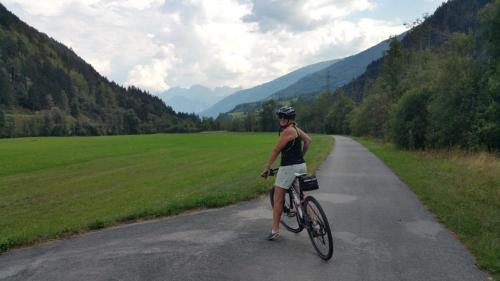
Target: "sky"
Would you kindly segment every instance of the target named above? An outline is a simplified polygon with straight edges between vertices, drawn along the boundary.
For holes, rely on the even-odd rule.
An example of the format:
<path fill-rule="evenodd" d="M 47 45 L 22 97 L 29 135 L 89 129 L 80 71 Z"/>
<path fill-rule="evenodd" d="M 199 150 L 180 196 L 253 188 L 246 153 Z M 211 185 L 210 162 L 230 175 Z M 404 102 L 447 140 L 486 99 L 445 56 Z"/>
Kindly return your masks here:
<path fill-rule="evenodd" d="M 426 13 L 432 14 L 444 1 L 438 0 L 232 0 L 0 0 L 7 8 L 25 22 L 71 48 L 105 77 L 125 86 L 133 85 L 154 93 L 161 92 L 173 87 L 188 87 L 197 83 L 212 88 L 220 86 L 243 87 L 247 88 L 269 81 L 303 66 L 322 61 L 340 58 L 355 54 L 405 30 L 404 23 L 413 21 Z"/>

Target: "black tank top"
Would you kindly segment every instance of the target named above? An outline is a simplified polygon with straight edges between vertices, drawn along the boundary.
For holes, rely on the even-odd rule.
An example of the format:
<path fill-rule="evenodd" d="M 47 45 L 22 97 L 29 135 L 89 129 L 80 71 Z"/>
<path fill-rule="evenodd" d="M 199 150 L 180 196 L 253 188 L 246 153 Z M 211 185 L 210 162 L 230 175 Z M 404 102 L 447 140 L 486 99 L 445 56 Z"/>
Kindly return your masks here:
<path fill-rule="evenodd" d="M 288 142 L 281 152 L 281 166 L 286 166 L 304 163 L 301 140 L 300 140 L 299 136 L 296 137 L 296 138 Z M 297 130 L 295 126 L 294 125 L 295 130 Z M 297 131 L 297 135 L 298 135 L 298 131 Z"/>

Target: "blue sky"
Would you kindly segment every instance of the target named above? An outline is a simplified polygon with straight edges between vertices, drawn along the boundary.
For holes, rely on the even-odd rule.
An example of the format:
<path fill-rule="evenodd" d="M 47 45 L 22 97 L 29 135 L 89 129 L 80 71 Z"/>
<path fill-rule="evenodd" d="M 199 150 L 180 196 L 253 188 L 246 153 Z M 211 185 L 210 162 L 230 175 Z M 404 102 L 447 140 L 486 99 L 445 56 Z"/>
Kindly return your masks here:
<path fill-rule="evenodd" d="M 414 1 L 408 0 L 384 0 L 375 2 L 375 7 L 371 10 L 360 12 L 352 17 L 353 20 L 360 17 L 369 17 L 377 19 L 383 19 L 392 21 L 411 22 L 425 13 L 431 14 L 445 1 L 439 0 L 418 0 Z"/>
<path fill-rule="evenodd" d="M 155 93 L 163 91 L 175 86 L 188 87 L 194 84 L 200 84 L 213 88 L 218 86 L 251 87 L 271 80 L 303 66 L 321 61 L 344 57 L 357 53 L 381 41 L 405 31 L 404 22 L 410 22 L 426 13 L 432 13 L 444 1 L 424 0 L 419 1 L 371 0 L 117 0 L 59 0 L 43 1 L 21 0 L 2 0 L 3 4 L 25 22 L 70 47 L 102 74 L 122 85 L 134 85 Z"/>

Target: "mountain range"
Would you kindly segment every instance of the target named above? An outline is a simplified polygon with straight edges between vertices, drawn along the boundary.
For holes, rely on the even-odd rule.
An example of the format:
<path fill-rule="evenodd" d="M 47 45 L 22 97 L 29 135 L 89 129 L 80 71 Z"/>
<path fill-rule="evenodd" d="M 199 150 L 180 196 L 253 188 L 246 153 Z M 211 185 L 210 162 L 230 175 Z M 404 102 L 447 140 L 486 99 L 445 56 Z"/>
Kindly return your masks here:
<path fill-rule="evenodd" d="M 323 92 L 332 91 L 350 82 L 365 72 L 368 65 L 383 56 L 386 50 L 388 50 L 391 39 L 387 39 L 370 48 L 359 53 L 336 61 L 336 62 L 324 68 L 304 76 L 288 86 L 271 94 L 266 97 L 254 102 L 239 104 L 228 112 L 246 112 L 259 110 L 263 101 L 268 100 L 282 100 L 289 99 L 300 96 L 304 97 L 309 96 L 312 98 Z M 396 36 L 397 40 L 403 39 L 406 33 Z"/>
<path fill-rule="evenodd" d="M 173 87 L 156 95 L 178 112 L 197 113 L 206 109 L 222 99 L 240 90 L 240 87 L 235 88 L 226 86 L 221 87 L 217 87 L 213 89 L 200 85 L 194 85 L 188 88 Z"/>
<path fill-rule="evenodd" d="M 345 58 L 330 66 L 306 76 L 289 86 L 269 96 L 267 99 L 279 99 L 290 98 L 303 95 L 328 91 L 333 91 L 339 87 L 344 85 L 365 72 L 367 65 L 383 56 L 385 51 L 389 49 L 391 39 L 387 39 L 368 49 L 357 54 Z M 397 41 L 405 37 L 406 32 L 396 36 Z"/>
<path fill-rule="evenodd" d="M 215 117 L 220 113 L 245 111 L 258 109 L 262 101 L 271 99 L 280 100 L 310 94 L 314 95 L 326 91 L 332 91 L 351 81 L 363 73 L 371 62 L 380 58 L 389 47 L 390 38 L 357 54 L 345 58 L 325 61 L 302 67 L 294 71 L 263 84 L 247 89 L 239 90 L 228 87 L 217 88 L 213 90 L 201 85 L 194 85 L 189 88 L 174 87 L 158 95 L 163 100 L 177 111 L 198 113 L 202 116 Z M 221 90 L 231 94 L 221 99 Z M 405 33 L 396 36 L 399 41 L 404 37 Z"/>
<path fill-rule="evenodd" d="M 247 89 L 241 90 L 223 99 L 207 109 L 200 112 L 201 116 L 215 117 L 220 113 L 228 112 L 229 111 L 239 104 L 252 102 L 261 100 L 278 91 L 285 88 L 294 83 L 303 77 L 336 63 L 339 60 L 331 60 L 317 63 L 300 68 L 285 75 L 263 84 Z"/>

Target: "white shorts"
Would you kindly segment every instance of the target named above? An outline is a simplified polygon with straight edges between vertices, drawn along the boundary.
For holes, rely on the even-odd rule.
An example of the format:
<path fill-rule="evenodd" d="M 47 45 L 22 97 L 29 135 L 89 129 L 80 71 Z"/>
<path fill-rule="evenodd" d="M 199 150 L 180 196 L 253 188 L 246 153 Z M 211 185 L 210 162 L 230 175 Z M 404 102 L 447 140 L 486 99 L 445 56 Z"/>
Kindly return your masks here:
<path fill-rule="evenodd" d="M 302 164 L 298 164 L 286 166 L 280 166 L 278 172 L 276 176 L 275 184 L 273 185 L 280 187 L 284 189 L 289 189 L 291 186 L 295 178 L 295 173 L 307 173 L 307 168 L 306 163 L 300 163 Z"/>

